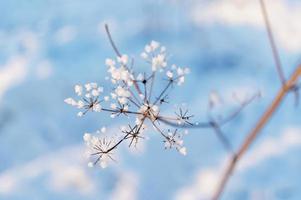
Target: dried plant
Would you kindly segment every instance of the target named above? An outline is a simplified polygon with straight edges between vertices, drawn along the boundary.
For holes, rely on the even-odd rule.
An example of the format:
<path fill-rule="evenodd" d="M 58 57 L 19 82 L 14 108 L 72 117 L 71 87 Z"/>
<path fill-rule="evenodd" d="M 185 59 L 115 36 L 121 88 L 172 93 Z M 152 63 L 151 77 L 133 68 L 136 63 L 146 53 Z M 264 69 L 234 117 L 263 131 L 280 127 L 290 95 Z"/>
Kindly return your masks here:
<path fill-rule="evenodd" d="M 281 82 L 282 86 L 273 101 L 257 122 L 254 127 L 247 136 L 236 152 L 222 130 L 222 127 L 240 114 L 242 110 L 256 98 L 260 96 L 260 92 L 241 101 L 237 109 L 227 115 L 216 118 L 211 115 L 211 109 L 217 104 L 218 98 L 216 93 L 210 94 L 208 110 L 208 121 L 204 122 L 192 122 L 194 115 L 189 113 L 187 109 L 180 108 L 174 112 L 174 117 L 161 114 L 163 105 L 171 103 L 169 97 L 171 89 L 177 85 L 181 85 L 185 82 L 185 78 L 190 70 L 186 67 L 180 67 L 168 64 L 168 55 L 165 47 L 156 41 L 152 41 L 146 45 L 140 56 L 145 62 L 149 66 L 149 70 L 138 73 L 134 66 L 134 59 L 130 59 L 127 55 L 120 53 L 112 38 L 111 34 L 107 25 L 105 25 L 105 29 L 112 47 L 117 55 L 117 59 L 106 59 L 105 63 L 108 69 L 113 87 L 109 95 L 103 95 L 104 89 L 96 83 L 88 83 L 84 85 L 76 85 L 74 89 L 76 94 L 81 99 L 77 100 L 70 98 L 65 99 L 66 103 L 82 110 L 78 114 L 79 118 L 85 115 L 89 112 L 108 112 L 112 118 L 119 117 L 124 117 L 127 121 L 127 126 L 122 127 L 118 135 L 113 137 L 105 136 L 106 128 L 102 128 L 97 132 L 100 136 L 93 135 L 89 133 L 85 133 L 83 137 L 93 161 L 87 164 L 91 167 L 99 163 L 104 168 L 110 160 L 114 160 L 114 150 L 123 142 L 128 141 L 128 147 L 135 147 L 139 141 L 145 138 L 143 132 L 147 129 L 149 124 L 162 136 L 165 149 L 175 148 L 181 154 L 186 155 L 187 151 L 183 144 L 183 136 L 187 133 L 187 129 L 196 128 L 211 128 L 225 148 L 231 155 L 229 164 L 212 199 L 216 200 L 219 199 L 227 183 L 237 164 L 254 141 L 280 105 L 286 95 L 293 91 L 296 98 L 297 105 L 299 94 L 299 90 L 301 86 L 298 80 L 301 75 L 301 65 L 297 67 L 289 79 L 286 80 L 280 58 L 276 46 L 264 2 L 263 0 L 259 0 L 261 7 L 278 75 Z M 164 88 L 159 88 L 163 83 L 158 81 L 165 82 Z"/>
<path fill-rule="evenodd" d="M 185 77 L 189 72 L 189 68 L 168 64 L 168 55 L 165 47 L 156 41 L 152 41 L 146 45 L 141 55 L 146 64 L 150 66 L 145 72 L 138 73 L 134 69 L 133 65 L 134 61 L 129 59 L 128 55 L 121 54 L 113 41 L 107 25 L 106 24 L 105 29 L 111 44 L 117 55 L 117 59 L 106 59 L 105 64 L 107 66 L 113 88 L 108 95 L 104 95 L 104 88 L 95 83 L 88 83 L 84 85 L 75 85 L 74 90 L 79 99 L 67 98 L 65 102 L 81 110 L 78 114 L 79 118 L 85 115 L 89 112 L 106 112 L 110 114 L 111 118 L 120 117 L 124 117 L 128 122 L 127 126 L 122 127 L 118 136 L 112 138 L 104 136 L 105 130 L 97 131 L 103 133 L 99 136 L 93 136 L 89 133 L 85 133 L 84 140 L 89 150 L 91 156 L 95 158 L 93 162 L 89 162 L 89 167 L 99 163 L 101 167 L 106 167 L 109 160 L 114 160 L 113 156 L 113 152 L 122 142 L 129 141 L 129 147 L 135 146 L 140 140 L 145 138 L 142 134 L 147 128 L 149 124 L 163 137 L 165 148 L 174 148 L 183 155 L 186 155 L 186 149 L 183 145 L 183 136 L 187 131 L 180 132 L 179 128 L 167 129 L 159 122 L 165 122 L 174 123 L 180 126 L 185 125 L 193 126 L 195 124 L 190 120 L 193 116 L 188 113 L 188 111 L 181 108 L 175 112 L 175 116 L 166 116 L 161 113 L 161 107 L 169 103 L 168 96 L 171 90 L 176 86 L 181 86 L 185 81 Z M 162 84 L 166 85 L 158 92 Z"/>
<path fill-rule="evenodd" d="M 146 64 L 150 66 L 148 70 L 138 73 L 134 69 L 134 59 L 129 59 L 128 55 L 120 53 L 112 38 L 108 25 L 105 25 L 105 29 L 112 47 L 117 55 L 116 59 L 107 58 L 105 62 L 110 76 L 106 78 L 111 81 L 113 87 L 109 94 L 104 95 L 104 88 L 95 83 L 89 83 L 82 85 L 75 85 L 74 90 L 79 99 L 67 98 L 64 102 L 81 110 L 77 115 L 81 117 L 85 116 L 88 112 L 105 112 L 109 113 L 111 118 L 124 117 L 129 124 L 120 128 L 119 134 L 113 137 L 105 135 L 106 131 L 105 126 L 99 130 L 94 134 L 85 133 L 83 138 L 88 148 L 87 153 L 92 161 L 88 163 L 88 167 L 93 167 L 98 163 L 104 169 L 110 160 L 114 162 L 113 153 L 122 142 L 129 141 L 129 147 L 136 147 L 137 143 L 144 138 L 143 133 L 147 128 L 149 123 L 162 137 L 165 149 L 176 149 L 181 155 L 186 155 L 187 151 L 183 141 L 183 136 L 188 133 L 188 129 L 195 128 L 212 128 L 219 139 L 226 149 L 233 152 L 230 142 L 222 132 L 221 127 L 233 119 L 250 103 L 259 95 L 257 94 L 239 103 L 239 107 L 227 116 L 216 118 L 211 115 L 210 111 L 218 102 L 216 93 L 212 92 L 209 98 L 208 122 L 192 122 L 194 115 L 189 113 L 187 109 L 180 107 L 175 111 L 173 116 L 169 116 L 161 114 L 161 107 L 170 103 L 169 96 L 170 91 L 176 86 L 181 86 L 185 81 L 186 75 L 190 73 L 189 67 L 179 67 L 174 64 L 168 65 L 168 55 L 165 47 L 158 42 L 152 41 L 146 45 L 140 56 L 144 60 Z M 161 87 L 163 81 L 164 87 Z"/>

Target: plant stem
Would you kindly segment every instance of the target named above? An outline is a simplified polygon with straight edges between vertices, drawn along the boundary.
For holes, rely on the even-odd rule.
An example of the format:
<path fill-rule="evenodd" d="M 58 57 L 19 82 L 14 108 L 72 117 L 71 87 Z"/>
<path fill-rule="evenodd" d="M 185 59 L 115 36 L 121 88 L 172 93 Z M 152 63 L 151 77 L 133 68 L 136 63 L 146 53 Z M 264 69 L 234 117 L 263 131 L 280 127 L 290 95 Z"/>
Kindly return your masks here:
<path fill-rule="evenodd" d="M 288 93 L 292 91 L 292 87 L 293 89 L 297 83 L 298 79 L 301 75 L 301 65 L 299 65 L 295 70 L 288 81 L 284 83 L 284 84 L 270 105 L 259 119 L 256 124 L 254 128 L 250 131 L 246 138 L 238 150 L 236 154 L 233 155 L 224 173 L 216 191 L 213 196 L 212 200 L 218 200 L 221 196 L 225 188 L 227 183 L 237 164 L 251 145 L 259 135 L 262 132 L 260 132 L 263 128 L 268 122 L 279 107 L 281 104 L 284 98 Z"/>

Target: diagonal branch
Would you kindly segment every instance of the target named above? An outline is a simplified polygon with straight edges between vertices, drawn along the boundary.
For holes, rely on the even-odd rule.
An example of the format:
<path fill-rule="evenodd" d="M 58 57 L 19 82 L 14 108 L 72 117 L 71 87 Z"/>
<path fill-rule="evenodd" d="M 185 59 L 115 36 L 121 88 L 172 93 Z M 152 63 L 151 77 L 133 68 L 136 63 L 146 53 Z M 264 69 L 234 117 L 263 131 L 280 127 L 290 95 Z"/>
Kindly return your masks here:
<path fill-rule="evenodd" d="M 215 200 L 219 199 L 223 192 L 229 179 L 235 168 L 240 159 L 242 158 L 245 153 L 253 143 L 257 137 L 258 137 L 261 132 L 260 132 L 268 122 L 279 107 L 281 104 L 284 98 L 289 92 L 293 91 L 292 89 L 296 86 L 298 79 L 301 75 L 301 65 L 299 65 L 295 70 L 288 81 L 284 83 L 284 84 L 271 104 L 259 119 L 254 128 L 250 132 L 238 150 L 236 154 L 233 155 L 231 159 L 225 172 L 218 186 L 217 190 L 212 199 Z"/>

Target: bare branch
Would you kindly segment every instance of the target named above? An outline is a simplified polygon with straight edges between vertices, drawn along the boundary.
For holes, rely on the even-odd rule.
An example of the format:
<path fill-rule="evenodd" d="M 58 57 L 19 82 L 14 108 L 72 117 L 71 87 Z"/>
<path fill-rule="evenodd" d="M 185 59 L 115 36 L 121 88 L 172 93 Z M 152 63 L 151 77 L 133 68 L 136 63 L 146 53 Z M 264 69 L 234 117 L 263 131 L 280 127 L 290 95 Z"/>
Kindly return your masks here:
<path fill-rule="evenodd" d="M 275 62 L 278 75 L 283 86 L 285 83 L 285 77 L 283 71 L 283 69 L 278 51 L 274 38 L 272 29 L 270 24 L 268 15 L 265 4 L 264 0 L 259 0 L 260 2 L 261 11 L 264 19 L 265 25 L 268 35 L 269 41 L 271 46 L 274 59 Z"/>
<path fill-rule="evenodd" d="M 114 42 L 111 35 L 108 24 L 105 24 L 105 28 L 107 35 L 109 39 L 109 41 L 113 49 L 117 55 L 119 57 L 121 57 L 122 56 L 120 52 Z"/>
<path fill-rule="evenodd" d="M 298 79 L 301 75 L 301 65 L 299 65 L 291 76 L 290 78 L 281 88 L 271 104 L 259 119 L 254 127 L 247 136 L 235 155 L 231 159 L 218 187 L 217 190 L 212 199 L 214 200 L 218 200 L 224 190 L 226 185 L 238 162 L 253 143 L 257 137 L 258 137 L 261 132 L 260 132 L 263 128 L 268 122 L 279 107 L 281 104 L 284 98 L 291 90 L 296 84 L 298 80 Z"/>

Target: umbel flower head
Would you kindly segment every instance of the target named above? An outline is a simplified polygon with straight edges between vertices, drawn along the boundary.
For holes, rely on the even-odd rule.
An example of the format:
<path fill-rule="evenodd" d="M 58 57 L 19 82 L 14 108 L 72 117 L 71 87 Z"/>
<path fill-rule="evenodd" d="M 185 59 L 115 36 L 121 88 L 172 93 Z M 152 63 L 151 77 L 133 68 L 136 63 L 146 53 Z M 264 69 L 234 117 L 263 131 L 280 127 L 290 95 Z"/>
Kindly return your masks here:
<path fill-rule="evenodd" d="M 104 168 L 108 162 L 114 160 L 114 152 L 121 143 L 128 142 L 128 147 L 135 147 L 140 140 L 144 139 L 143 132 L 150 126 L 163 137 L 163 142 L 166 149 L 174 148 L 181 154 L 186 155 L 186 148 L 182 145 L 184 144 L 182 138 L 185 132 L 181 133 L 178 129 L 165 128 L 169 122 L 181 125 L 193 125 L 190 121 L 192 115 L 188 114 L 188 111 L 180 109 L 175 112 L 175 116 L 166 116 L 161 113 L 161 107 L 169 102 L 168 95 L 173 87 L 182 85 L 185 81 L 185 77 L 189 72 L 189 68 L 168 64 L 166 48 L 156 41 L 152 41 L 146 45 L 141 55 L 147 66 L 143 72 L 139 73 L 133 70 L 132 62 L 128 55 L 121 55 L 117 49 L 115 49 L 117 56 L 116 58 L 109 58 L 104 61 L 112 84 L 112 89 L 105 93 L 103 88 L 96 83 L 88 83 L 84 85 L 75 85 L 74 90 L 78 99 L 69 98 L 65 99 L 66 103 L 79 109 L 78 116 L 80 117 L 84 116 L 90 112 L 107 112 L 111 118 L 122 117 L 127 121 L 127 126 L 123 127 L 115 137 L 104 136 L 106 131 L 103 127 L 95 136 L 89 133 L 84 133 L 84 141 L 88 148 L 88 153 L 92 161 L 87 165 L 91 167 L 97 164 Z M 109 35 L 113 48 L 117 48 L 111 39 L 111 36 Z"/>

